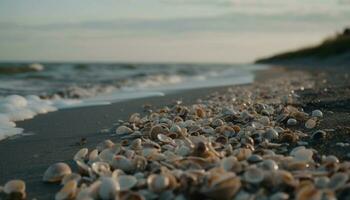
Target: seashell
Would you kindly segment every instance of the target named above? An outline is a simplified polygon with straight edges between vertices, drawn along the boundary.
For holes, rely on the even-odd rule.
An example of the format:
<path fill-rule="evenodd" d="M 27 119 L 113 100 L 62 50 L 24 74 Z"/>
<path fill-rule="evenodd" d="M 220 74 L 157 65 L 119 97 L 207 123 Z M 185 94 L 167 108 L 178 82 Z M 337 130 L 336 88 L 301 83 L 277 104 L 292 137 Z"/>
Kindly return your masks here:
<path fill-rule="evenodd" d="M 277 131 L 275 129 L 271 128 L 270 128 L 264 133 L 264 137 L 268 139 L 269 140 L 274 140 L 278 139 L 279 135 Z"/>
<path fill-rule="evenodd" d="M 121 155 L 116 155 L 114 159 L 111 164 L 114 169 L 120 169 L 127 173 L 133 171 L 134 169 L 133 165 L 132 164 L 131 160 L 130 160 L 125 157 Z"/>
<path fill-rule="evenodd" d="M 314 140 L 322 140 L 326 138 L 327 134 L 325 131 L 319 130 L 317 131 L 316 131 L 312 134 L 311 138 Z"/>
<path fill-rule="evenodd" d="M 330 180 L 328 177 L 324 176 L 320 177 L 316 177 L 314 181 L 316 187 L 320 189 L 324 189 L 324 188 L 328 187 Z"/>
<path fill-rule="evenodd" d="M 288 169 L 292 171 L 301 170 L 306 170 L 309 166 L 310 165 L 306 162 L 302 161 L 290 161 L 288 164 Z"/>
<path fill-rule="evenodd" d="M 106 149 L 102 151 L 98 156 L 99 160 L 104 161 L 102 162 L 106 162 L 110 164 L 112 164 L 110 163 L 114 160 L 115 152 L 114 154 L 113 150 L 109 149 Z"/>
<path fill-rule="evenodd" d="M 328 182 L 328 187 L 334 190 L 336 190 L 340 188 L 346 184 L 346 183 L 349 179 L 349 177 L 347 173 L 339 172 L 337 173 L 335 173 L 330 179 L 329 184 Z"/>
<path fill-rule="evenodd" d="M 106 140 L 102 142 L 97 145 L 96 149 L 100 152 L 104 151 L 105 149 L 109 149 L 113 147 L 114 147 L 115 144 L 110 140 Z"/>
<path fill-rule="evenodd" d="M 95 150 L 91 151 L 88 157 L 89 163 L 91 163 L 99 160 L 98 150 L 97 149 L 93 149 Z"/>
<path fill-rule="evenodd" d="M 308 149 L 302 148 L 298 148 L 298 147 L 294 149 L 293 149 L 291 153 L 291 154 L 294 158 L 296 161 L 309 162 L 313 161 L 312 155 L 313 157 L 313 151 Z"/>
<path fill-rule="evenodd" d="M 283 142 L 289 143 L 293 143 L 297 142 L 299 138 L 297 134 L 290 132 L 286 133 L 283 133 L 280 138 L 280 141 Z"/>
<path fill-rule="evenodd" d="M 83 175 L 89 175 L 91 171 L 91 170 L 90 166 L 85 163 L 85 162 L 78 160 L 77 159 L 76 163 L 78 167 L 79 173 Z"/>
<path fill-rule="evenodd" d="M 99 192 L 98 192 L 101 199 L 106 200 L 114 199 L 117 195 L 119 190 L 120 190 L 120 187 L 117 181 L 112 178 L 108 177 L 105 177 L 101 179 L 101 184 L 99 188 Z"/>
<path fill-rule="evenodd" d="M 127 191 L 131 189 L 136 185 L 138 181 L 134 176 L 126 175 L 121 175 L 117 177 L 117 180 L 120 187 L 120 191 Z"/>
<path fill-rule="evenodd" d="M 147 183 L 149 190 L 150 190 L 157 193 L 161 192 L 165 190 L 169 187 L 170 183 L 170 181 L 168 177 L 163 175 L 151 174 L 147 179 Z"/>
<path fill-rule="evenodd" d="M 64 176 L 72 173 L 72 172 L 70 168 L 67 164 L 61 162 L 52 165 L 46 170 L 43 177 L 43 181 L 46 182 L 60 182 Z"/>
<path fill-rule="evenodd" d="M 20 180 L 10 180 L 5 184 L 3 188 L 3 192 L 8 195 L 9 195 L 9 199 L 25 199 L 26 197 L 26 186 L 24 181 Z"/>
<path fill-rule="evenodd" d="M 79 150 L 74 156 L 74 160 L 80 160 L 84 161 L 86 158 L 88 154 L 88 150 L 87 148 L 83 148 Z"/>
<path fill-rule="evenodd" d="M 228 138 L 225 136 L 222 135 L 220 136 L 215 139 L 215 142 L 220 143 L 220 144 L 224 145 L 228 142 Z"/>
<path fill-rule="evenodd" d="M 316 127 L 317 121 L 315 119 L 311 118 L 312 119 L 307 120 L 305 124 L 305 127 L 308 129 L 314 129 L 312 128 Z"/>
<path fill-rule="evenodd" d="M 274 170 L 269 173 L 269 176 L 266 176 L 267 180 L 267 183 L 271 185 L 271 187 L 276 187 L 276 188 L 284 185 L 286 186 L 295 187 L 297 183 L 293 176 L 290 172 L 283 170 Z"/>
<path fill-rule="evenodd" d="M 116 130 L 116 134 L 119 135 L 130 134 L 134 131 L 132 129 L 126 126 L 119 126 Z"/>
<path fill-rule="evenodd" d="M 287 120 L 287 125 L 292 126 L 298 125 L 296 124 L 298 123 L 296 119 L 292 118 L 291 118 Z"/>
<path fill-rule="evenodd" d="M 257 184 L 263 181 L 264 177 L 264 173 L 261 169 L 254 167 L 252 167 L 248 169 L 244 172 L 243 176 L 245 181 L 249 183 L 256 184 Z"/>
<path fill-rule="evenodd" d="M 225 200 L 232 199 L 239 190 L 241 187 L 241 182 L 239 177 L 237 177 L 233 174 L 231 175 L 227 174 L 223 174 L 221 179 L 218 180 L 211 184 L 203 186 L 200 191 L 206 196 L 212 199 L 219 200 Z"/>
<path fill-rule="evenodd" d="M 163 134 L 158 134 L 157 136 L 158 140 L 164 143 L 169 143 L 174 144 L 175 143 L 172 138 L 169 137 Z"/>
<path fill-rule="evenodd" d="M 133 168 L 137 171 L 141 171 L 145 170 L 145 169 L 147 165 L 147 159 L 144 157 L 136 155 L 132 160 L 132 164 Z"/>
<path fill-rule="evenodd" d="M 78 193 L 77 194 L 76 200 L 89 200 L 98 199 L 100 187 L 101 186 L 101 182 L 102 181 L 98 180 L 94 182 L 88 187 L 87 186 L 83 187 L 85 185 L 82 185 L 79 189 Z"/>
<path fill-rule="evenodd" d="M 261 117 L 261 119 L 260 117 L 259 122 L 265 126 L 268 126 L 270 123 L 270 121 L 269 117 L 265 116 Z"/>
<path fill-rule="evenodd" d="M 175 124 L 173 124 L 169 130 L 171 133 L 175 133 L 180 134 L 182 131 L 181 127 L 179 125 Z"/>
<path fill-rule="evenodd" d="M 330 155 L 322 159 L 322 163 L 325 164 L 338 164 L 339 162 L 339 160 L 336 156 Z"/>
<path fill-rule="evenodd" d="M 312 110 L 312 117 L 316 117 L 321 118 L 323 117 L 323 115 L 322 111 L 318 110 L 314 110 L 313 112 Z"/>
<path fill-rule="evenodd" d="M 80 176 L 82 175 L 80 175 L 76 173 L 70 173 L 72 174 L 68 174 L 63 177 L 61 183 L 61 185 L 65 185 L 67 183 L 72 180 L 76 181 L 78 184 L 82 177 Z"/>
<path fill-rule="evenodd" d="M 192 150 L 188 147 L 184 145 L 179 146 L 177 149 L 176 147 L 175 154 L 176 154 L 180 156 L 184 156 L 183 157 L 190 155 L 191 151 Z"/>
<path fill-rule="evenodd" d="M 240 164 L 237 159 L 236 157 L 232 156 L 228 157 L 226 157 L 221 160 L 220 165 L 224 170 L 229 172 L 230 171 L 236 171 L 234 170 L 237 165 L 241 166 L 240 165 Z"/>
<path fill-rule="evenodd" d="M 136 138 L 138 139 L 133 140 L 130 145 L 130 147 L 129 145 L 130 149 L 137 151 L 141 151 L 142 149 L 142 140 L 140 138 Z"/>
<path fill-rule="evenodd" d="M 290 196 L 286 193 L 282 192 L 278 192 L 274 194 L 269 197 L 270 200 L 288 200 Z"/>
<path fill-rule="evenodd" d="M 237 159 L 239 161 L 247 159 L 252 153 L 252 150 L 245 148 L 237 148 L 239 149 L 235 149 L 233 152 L 233 154 Z"/>
<path fill-rule="evenodd" d="M 271 171 L 276 170 L 280 169 L 279 168 L 278 164 L 273 160 L 269 159 L 265 160 L 264 160 L 258 164 L 259 167 L 265 170 Z"/>
<path fill-rule="evenodd" d="M 206 113 L 205 109 L 201 107 L 197 107 L 196 109 L 195 107 L 195 112 L 196 116 L 200 117 L 198 118 L 202 118 L 206 117 Z"/>
<path fill-rule="evenodd" d="M 224 124 L 224 122 L 220 119 L 216 119 L 210 124 L 214 127 L 217 127 L 225 125 Z"/>
<path fill-rule="evenodd" d="M 317 189 L 313 186 L 311 185 L 307 185 L 299 190 L 296 195 L 296 200 L 318 200 L 322 199 L 322 195 L 321 191 Z"/>
<path fill-rule="evenodd" d="M 111 172 L 109 164 L 105 162 L 94 162 L 91 166 L 92 171 L 98 175 L 101 176 L 110 176 L 112 172 Z"/>
<path fill-rule="evenodd" d="M 136 124 L 140 123 L 141 119 L 141 117 L 139 113 L 133 113 L 129 118 L 129 122 L 131 123 L 135 123 Z"/>
<path fill-rule="evenodd" d="M 253 154 L 247 158 L 247 161 L 250 163 L 258 163 L 262 161 L 263 161 L 263 159 L 260 155 L 254 154 Z"/>
<path fill-rule="evenodd" d="M 55 200 L 69 200 L 74 199 L 77 193 L 77 182 L 74 180 L 69 180 L 64 186 L 55 196 Z"/>
<path fill-rule="evenodd" d="M 170 132 L 168 128 L 161 125 L 155 125 L 157 126 L 153 126 L 150 131 L 149 134 L 149 138 L 153 140 L 157 140 L 157 135 L 160 134 L 166 134 Z"/>
<path fill-rule="evenodd" d="M 120 199 L 121 200 L 145 200 L 145 198 L 142 194 L 135 192 L 128 191 L 128 192 L 121 194 Z M 149 198 L 152 199 L 154 198 Z"/>

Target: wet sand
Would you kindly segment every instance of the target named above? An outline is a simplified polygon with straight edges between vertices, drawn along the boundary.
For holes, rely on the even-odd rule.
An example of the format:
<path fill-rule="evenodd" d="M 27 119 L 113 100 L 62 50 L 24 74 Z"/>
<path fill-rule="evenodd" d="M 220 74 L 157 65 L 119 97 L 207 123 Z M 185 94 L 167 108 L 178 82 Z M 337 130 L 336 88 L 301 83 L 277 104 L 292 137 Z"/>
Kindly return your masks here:
<path fill-rule="evenodd" d="M 167 105 L 177 100 L 181 100 L 186 104 L 194 103 L 198 99 L 206 96 L 211 93 L 216 92 L 225 91 L 227 87 L 219 87 L 217 88 L 209 88 L 179 91 L 162 97 L 150 97 L 125 101 L 105 106 L 98 106 L 68 109 L 37 116 L 33 119 L 17 123 L 18 126 L 24 128 L 25 133 L 33 133 L 33 135 L 23 136 L 0 141 L 0 157 L 2 157 L 0 164 L 0 185 L 5 184 L 7 180 L 16 179 L 20 179 L 25 180 L 29 197 L 28 199 L 35 198 L 40 199 L 53 199 L 55 193 L 59 190 L 60 186 L 55 184 L 47 184 L 42 182 L 42 176 L 48 166 L 54 163 L 62 161 L 74 166 L 72 158 L 79 149 L 85 147 L 91 148 L 106 138 L 112 137 L 110 133 L 100 133 L 101 129 L 109 128 L 120 119 L 124 120 L 128 118 L 130 114 L 137 112 L 141 113 L 144 111 L 143 104 L 149 104 L 159 107 Z M 86 138 L 86 144 L 80 145 L 81 138 Z"/>
<path fill-rule="evenodd" d="M 34 135 L 20 137 L 15 139 L 10 139 L 0 142 L 0 155 L 2 159 L 0 163 L 0 185 L 10 179 L 18 178 L 26 181 L 27 185 L 27 189 L 29 197 L 35 197 L 38 199 L 53 199 L 53 195 L 59 190 L 60 186 L 58 185 L 45 184 L 41 182 L 42 174 L 50 164 L 61 161 L 65 162 L 73 166 L 72 158 L 76 151 L 83 147 L 91 148 L 104 139 L 112 136 L 108 133 L 97 133 L 104 128 L 109 128 L 120 119 L 126 119 L 131 113 L 138 112 L 143 113 L 143 104 L 151 104 L 157 107 L 169 104 L 176 100 L 183 100 L 185 104 L 193 103 L 199 98 L 204 98 L 209 94 L 215 92 L 225 92 L 228 87 L 218 87 L 220 88 L 201 89 L 181 91 L 161 97 L 154 97 L 125 101 L 106 106 L 101 106 L 81 108 L 63 110 L 44 115 L 40 115 L 31 120 L 21 122 L 17 124 L 27 131 L 35 133 Z M 334 145 L 338 142 L 350 142 L 350 83 L 347 69 L 337 70 L 329 70 L 322 69 L 322 71 L 308 70 L 304 72 L 311 74 L 317 85 L 312 90 L 296 91 L 301 97 L 300 103 L 304 110 L 309 112 L 315 109 L 320 109 L 324 112 L 325 116 L 320 124 L 320 129 L 336 129 L 328 134 L 326 142 L 322 143 L 310 143 L 313 148 L 327 155 L 333 154 L 342 159 L 350 159 L 346 156 L 350 151 L 349 147 L 341 147 Z M 279 68 L 279 69 L 270 70 L 259 72 L 256 81 L 263 81 L 267 78 L 272 78 L 277 77 L 283 73 L 288 73 L 288 70 Z M 82 145 L 78 144 L 81 138 L 86 138 L 87 143 Z"/>

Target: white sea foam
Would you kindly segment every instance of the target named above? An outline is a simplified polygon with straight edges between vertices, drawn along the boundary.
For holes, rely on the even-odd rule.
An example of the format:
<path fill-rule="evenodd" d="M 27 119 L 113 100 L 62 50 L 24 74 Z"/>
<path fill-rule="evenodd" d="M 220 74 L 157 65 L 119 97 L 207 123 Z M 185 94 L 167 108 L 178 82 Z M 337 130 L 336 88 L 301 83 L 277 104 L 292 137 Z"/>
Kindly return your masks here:
<path fill-rule="evenodd" d="M 244 66 L 236 68 L 235 67 L 216 70 L 201 69 L 191 73 L 181 73 L 168 71 L 160 73 L 161 68 L 154 69 L 157 73 L 151 73 L 153 69 L 142 68 L 138 69 L 142 71 L 147 75 L 143 76 L 130 77 L 130 79 L 124 79 L 116 85 L 106 83 L 102 84 L 96 84 L 92 83 L 90 87 L 84 87 L 77 84 L 68 85 L 67 91 L 63 91 L 63 96 L 70 97 L 78 97 L 81 99 L 66 99 L 59 96 L 55 95 L 49 99 L 41 99 L 37 96 L 33 95 L 26 96 L 12 95 L 5 97 L 0 97 L 0 140 L 14 135 L 23 133 L 23 129 L 17 127 L 15 122 L 30 119 L 39 114 L 43 114 L 61 109 L 86 106 L 107 105 L 119 101 L 130 99 L 140 98 L 152 96 L 163 96 L 167 93 L 179 90 L 196 88 L 211 87 L 247 83 L 252 82 L 254 77 L 252 71 L 258 69 L 264 69 L 259 66 Z M 15 78 L 12 83 L 4 89 L 11 91 L 10 87 L 18 90 Z M 37 65 L 31 66 L 39 71 L 47 69 Z M 108 71 L 107 76 L 114 73 Z M 125 74 L 126 78 L 130 75 Z M 186 67 L 183 67 L 185 72 Z M 94 73 L 98 73 L 96 70 Z"/>
<path fill-rule="evenodd" d="M 80 100 L 67 100 L 59 99 L 47 100 L 41 99 L 37 96 L 31 95 L 25 97 L 17 95 L 11 95 L 4 98 L 0 99 L 0 140 L 18 134 L 22 133 L 23 129 L 17 128 L 15 122 L 30 119 L 39 114 L 43 114 L 54 111 L 58 110 L 59 108 L 63 108 L 69 106 L 80 103 Z"/>

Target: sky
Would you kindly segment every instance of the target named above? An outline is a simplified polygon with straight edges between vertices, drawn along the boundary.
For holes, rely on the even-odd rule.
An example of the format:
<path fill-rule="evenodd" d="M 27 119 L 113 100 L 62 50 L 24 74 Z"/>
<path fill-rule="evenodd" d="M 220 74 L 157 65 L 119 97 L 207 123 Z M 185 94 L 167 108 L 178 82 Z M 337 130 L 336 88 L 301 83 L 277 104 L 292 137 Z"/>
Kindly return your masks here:
<path fill-rule="evenodd" d="M 102 62 L 201 62 L 240 63 L 251 62 L 258 58 L 289 50 L 315 44 L 341 30 L 350 23 L 350 0 L 0 0 L 0 61 L 69 61 Z"/>

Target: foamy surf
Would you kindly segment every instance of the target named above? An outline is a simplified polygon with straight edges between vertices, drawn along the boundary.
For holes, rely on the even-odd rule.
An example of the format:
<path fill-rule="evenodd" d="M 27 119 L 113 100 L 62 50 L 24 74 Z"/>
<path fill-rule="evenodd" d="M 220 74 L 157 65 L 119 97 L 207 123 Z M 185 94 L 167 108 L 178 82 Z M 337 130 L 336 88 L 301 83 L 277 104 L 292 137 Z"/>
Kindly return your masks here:
<path fill-rule="evenodd" d="M 28 66 L 36 70 L 19 74 L 5 75 L 0 73 L 0 97 L 0 119 L 0 140 L 23 133 L 23 129 L 16 127 L 16 122 L 31 119 L 37 115 L 55 111 L 61 109 L 90 106 L 105 105 L 124 100 L 154 96 L 163 96 L 167 93 L 171 93 L 179 90 L 240 84 L 251 83 L 254 78 L 253 71 L 259 69 L 264 69 L 264 66 L 248 65 L 220 65 L 212 67 L 208 67 L 208 65 L 169 65 L 165 64 L 161 65 L 137 65 L 132 67 L 123 65 L 109 66 L 97 64 L 91 64 L 92 66 L 85 66 L 63 64 L 59 66 L 53 65 L 43 65 L 35 64 Z"/>

